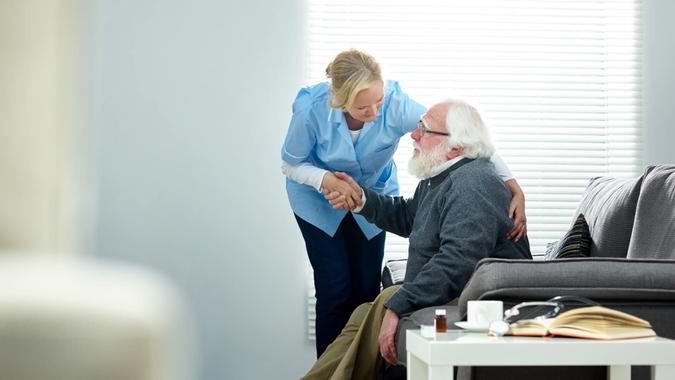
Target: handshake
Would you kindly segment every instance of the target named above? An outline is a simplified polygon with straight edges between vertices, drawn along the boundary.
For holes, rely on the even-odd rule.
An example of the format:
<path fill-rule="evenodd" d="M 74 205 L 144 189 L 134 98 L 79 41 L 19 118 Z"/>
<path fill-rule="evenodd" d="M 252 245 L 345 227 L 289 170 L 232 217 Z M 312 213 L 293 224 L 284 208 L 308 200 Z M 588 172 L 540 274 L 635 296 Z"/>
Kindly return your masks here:
<path fill-rule="evenodd" d="M 325 198 L 327 199 L 334 209 L 343 210 L 353 210 L 363 205 L 362 199 L 363 191 L 361 187 L 347 174 L 340 172 L 329 172 L 324 175 L 321 185 L 321 190 Z"/>

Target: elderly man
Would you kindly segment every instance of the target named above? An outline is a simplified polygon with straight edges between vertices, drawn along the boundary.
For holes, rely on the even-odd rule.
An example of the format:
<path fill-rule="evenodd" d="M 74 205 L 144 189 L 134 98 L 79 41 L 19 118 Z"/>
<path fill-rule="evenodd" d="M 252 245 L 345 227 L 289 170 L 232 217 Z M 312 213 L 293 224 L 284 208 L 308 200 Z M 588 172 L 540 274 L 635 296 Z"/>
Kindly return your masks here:
<path fill-rule="evenodd" d="M 368 189 L 362 189 L 346 174 L 337 174 L 361 194 L 362 203 L 355 210 L 382 229 L 404 236 L 409 237 L 409 254 L 406 275 L 402 286 L 386 288 L 372 304 L 365 304 L 356 309 L 339 337 L 331 344 L 304 378 L 309 379 L 373 379 L 384 360 L 393 365 L 398 364 L 395 346 L 395 336 L 399 318 L 425 307 L 445 304 L 458 296 L 469 279 L 477 262 L 485 257 L 516 258 L 531 258 L 527 237 L 514 242 L 506 237 L 513 224 L 508 215 L 510 194 L 488 159 L 494 151 L 487 129 L 476 109 L 463 101 L 448 100 L 430 108 L 422 117 L 419 128 L 412 133 L 415 151 L 409 163 L 410 172 L 421 179 L 412 198 L 384 196 Z M 348 209 L 345 197 L 338 193 L 324 194 L 335 208 Z"/>

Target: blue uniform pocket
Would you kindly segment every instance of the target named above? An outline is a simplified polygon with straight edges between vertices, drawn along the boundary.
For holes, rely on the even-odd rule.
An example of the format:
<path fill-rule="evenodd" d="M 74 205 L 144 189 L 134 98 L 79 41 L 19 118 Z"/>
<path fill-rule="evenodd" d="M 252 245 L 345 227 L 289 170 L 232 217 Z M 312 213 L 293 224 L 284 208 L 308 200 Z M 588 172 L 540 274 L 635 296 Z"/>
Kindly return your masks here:
<path fill-rule="evenodd" d="M 390 160 L 388 164 L 384 167 L 378 179 L 373 188 L 373 190 L 377 190 L 376 191 L 384 189 L 391 176 L 393 169 L 393 161 Z"/>

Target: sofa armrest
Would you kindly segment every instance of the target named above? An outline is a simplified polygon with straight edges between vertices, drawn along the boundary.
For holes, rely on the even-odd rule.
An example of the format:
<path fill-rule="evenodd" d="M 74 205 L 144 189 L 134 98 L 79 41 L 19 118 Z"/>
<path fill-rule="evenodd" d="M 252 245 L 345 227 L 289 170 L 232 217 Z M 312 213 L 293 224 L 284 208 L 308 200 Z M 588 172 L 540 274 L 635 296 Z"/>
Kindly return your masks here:
<path fill-rule="evenodd" d="M 406 331 L 410 329 L 418 329 L 423 325 L 433 325 L 434 323 L 436 309 L 442 309 L 446 310 L 446 316 L 448 323 L 448 329 L 452 330 L 459 329 L 454 324 L 454 322 L 460 321 L 457 305 L 454 304 L 450 305 L 445 305 L 429 307 L 418 310 L 409 315 L 402 317 L 399 322 L 395 339 L 395 342 L 397 354 L 400 364 L 405 366 L 407 361 L 406 350 Z"/>
<path fill-rule="evenodd" d="M 675 303 L 675 260 L 649 260 L 606 258 L 575 258 L 545 261 L 494 259 L 485 259 L 479 262 L 470 280 L 460 296 L 460 316 L 466 315 L 466 301 L 477 299 L 496 299 L 505 301 L 505 307 L 509 307 L 516 303 L 528 300 L 543 300 L 560 295 L 574 295 L 583 296 L 607 305 L 623 305 L 633 303 Z"/>

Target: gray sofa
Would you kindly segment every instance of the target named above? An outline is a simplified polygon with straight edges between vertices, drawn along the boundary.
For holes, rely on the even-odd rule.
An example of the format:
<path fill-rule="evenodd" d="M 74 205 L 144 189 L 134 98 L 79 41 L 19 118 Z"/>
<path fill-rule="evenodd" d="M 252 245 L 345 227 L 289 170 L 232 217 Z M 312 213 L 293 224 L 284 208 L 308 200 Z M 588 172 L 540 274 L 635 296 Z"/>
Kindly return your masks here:
<path fill-rule="evenodd" d="M 658 335 L 675 339 L 675 166 L 649 166 L 639 177 L 627 179 L 599 177 L 591 180 L 576 211 L 585 216 L 592 241 L 589 257 L 551 260 L 520 260 L 486 259 L 478 263 L 472 276 L 463 291 L 456 306 L 446 306 L 450 322 L 465 319 L 467 300 L 503 300 L 505 309 L 523 301 L 541 301 L 560 295 L 576 295 L 590 298 L 604 305 L 634 314 L 650 321 Z M 606 367 L 474 367 L 459 369 L 458 379 L 496 379 L 607 379 Z M 398 358 L 405 362 L 405 330 L 432 323 L 434 307 L 420 310 L 401 319 L 397 339 Z M 386 266 L 382 281 L 386 285 L 401 277 L 404 262 L 399 261 Z M 386 368 L 384 379 L 404 378 L 404 368 Z M 649 368 L 633 367 L 633 379 L 649 379 Z"/>

